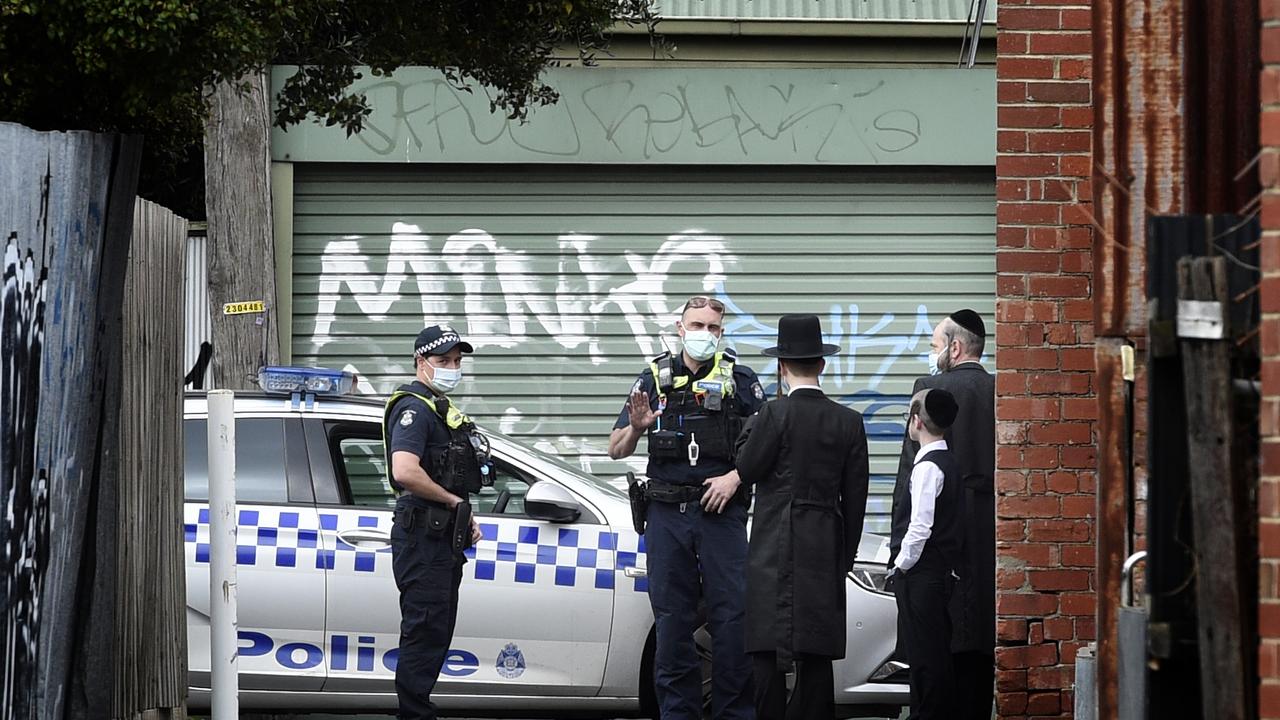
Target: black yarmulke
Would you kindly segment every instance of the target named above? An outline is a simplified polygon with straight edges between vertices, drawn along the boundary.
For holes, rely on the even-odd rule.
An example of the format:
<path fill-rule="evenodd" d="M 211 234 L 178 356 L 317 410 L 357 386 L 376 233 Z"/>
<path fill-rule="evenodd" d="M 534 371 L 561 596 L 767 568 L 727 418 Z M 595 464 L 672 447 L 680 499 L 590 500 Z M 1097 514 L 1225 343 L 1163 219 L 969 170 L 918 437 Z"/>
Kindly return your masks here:
<path fill-rule="evenodd" d="M 955 421 L 958 411 L 958 405 L 954 397 L 949 391 L 937 387 L 928 391 L 924 398 L 924 406 L 929 417 L 937 427 L 944 429 L 949 428 Z"/>
<path fill-rule="evenodd" d="M 980 337 L 986 338 L 985 325 L 980 315 L 971 309 L 963 309 L 951 314 L 949 318 L 958 325 L 968 331 Z"/>

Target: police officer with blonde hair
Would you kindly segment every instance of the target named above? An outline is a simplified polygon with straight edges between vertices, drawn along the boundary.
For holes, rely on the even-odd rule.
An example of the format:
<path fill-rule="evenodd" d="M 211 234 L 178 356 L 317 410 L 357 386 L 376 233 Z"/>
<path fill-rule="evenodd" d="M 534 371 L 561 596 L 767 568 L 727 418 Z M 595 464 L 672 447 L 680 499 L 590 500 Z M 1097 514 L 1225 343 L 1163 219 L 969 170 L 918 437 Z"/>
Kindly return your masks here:
<path fill-rule="evenodd" d="M 680 354 L 665 353 L 653 359 L 635 382 L 610 436 L 609 455 L 616 460 L 633 454 L 641 437 L 647 437 L 648 461 L 647 508 L 639 513 L 646 543 L 649 596 L 656 624 L 655 685 L 661 720 L 702 720 L 702 669 L 694 641 L 700 596 L 706 601 L 707 621 L 712 638 L 711 716 L 716 720 L 750 720 L 754 715 L 751 688 L 752 667 L 745 650 L 744 603 L 747 544 L 746 524 L 749 499 L 734 464 L 735 443 L 743 421 L 764 403 L 764 393 L 754 372 L 738 362 L 734 352 L 719 348 L 726 307 L 717 299 L 698 296 L 686 301 L 676 326 L 683 344 Z"/>
<path fill-rule="evenodd" d="M 436 325 L 423 329 L 414 343 L 415 381 L 399 387 L 389 398 L 384 412 L 384 435 L 391 484 L 398 494 L 391 537 L 394 578 L 399 589 L 402 620 L 395 683 L 399 704 L 399 717 L 406 720 L 434 720 L 438 715 L 430 697 L 440 673 L 454 632 L 465 549 L 480 539 L 480 529 L 470 514 L 469 493 L 478 492 L 489 473 L 487 443 L 448 396 L 462 380 L 462 354 L 474 351 L 451 327 Z"/>

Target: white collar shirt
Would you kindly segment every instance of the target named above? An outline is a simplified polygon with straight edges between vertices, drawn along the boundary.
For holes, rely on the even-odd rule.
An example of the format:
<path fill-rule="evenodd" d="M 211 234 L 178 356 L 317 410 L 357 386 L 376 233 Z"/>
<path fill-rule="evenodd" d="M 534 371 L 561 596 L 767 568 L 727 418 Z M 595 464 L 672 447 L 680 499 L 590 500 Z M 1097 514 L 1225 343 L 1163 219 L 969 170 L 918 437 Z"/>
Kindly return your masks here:
<path fill-rule="evenodd" d="M 921 460 L 931 452 L 949 449 L 944 439 L 921 446 L 915 457 L 915 462 L 910 479 L 911 515 L 908 527 L 895 561 L 895 566 L 901 573 L 910 570 L 918 561 L 931 534 L 935 514 L 936 500 L 943 488 L 944 478 L 942 471 L 935 463 Z"/>

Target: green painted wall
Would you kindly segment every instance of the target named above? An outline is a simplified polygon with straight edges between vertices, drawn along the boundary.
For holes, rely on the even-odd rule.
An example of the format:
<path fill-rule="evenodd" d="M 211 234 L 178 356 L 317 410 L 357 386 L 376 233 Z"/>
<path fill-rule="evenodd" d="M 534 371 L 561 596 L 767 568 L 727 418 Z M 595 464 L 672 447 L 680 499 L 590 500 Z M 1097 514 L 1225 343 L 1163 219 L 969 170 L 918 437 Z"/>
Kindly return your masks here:
<path fill-rule="evenodd" d="M 348 141 L 343 130 L 306 122 L 287 131 L 272 129 L 272 159 L 281 162 L 345 162 L 568 163 L 927 166 L 991 166 L 995 155 L 995 83 L 993 70 L 920 69 L 600 68 L 550 69 L 546 81 L 562 93 L 560 103 L 532 111 L 526 124 L 489 112 L 489 99 L 482 87 L 468 93 L 452 88 L 437 71 L 422 68 L 404 69 L 387 78 L 365 77 L 354 86 L 367 94 L 374 108 L 366 129 Z M 273 86 L 278 88 L 292 68 L 273 68 Z"/>

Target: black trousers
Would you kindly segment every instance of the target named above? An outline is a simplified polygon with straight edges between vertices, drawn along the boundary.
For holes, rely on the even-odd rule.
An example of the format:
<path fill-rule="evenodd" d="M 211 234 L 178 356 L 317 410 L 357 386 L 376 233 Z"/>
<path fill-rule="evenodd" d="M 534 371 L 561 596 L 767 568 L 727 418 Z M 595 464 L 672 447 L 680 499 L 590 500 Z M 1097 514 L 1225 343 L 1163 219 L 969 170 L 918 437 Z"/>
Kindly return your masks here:
<path fill-rule="evenodd" d="M 832 659 L 801 654 L 795 658 L 796 678 L 794 688 L 789 700 L 787 696 L 785 672 L 778 668 L 776 652 L 752 652 L 755 687 L 756 720 L 830 720 L 834 718 L 834 683 Z"/>
<path fill-rule="evenodd" d="M 957 720 L 991 720 L 994 702 L 994 658 L 985 652 L 967 652 L 953 653 L 954 684 L 956 696 L 956 710 L 954 716 Z"/>
<path fill-rule="evenodd" d="M 395 683 L 399 707 L 399 717 L 403 720 L 436 720 L 438 716 L 430 697 L 440 673 L 453 636 L 457 615 L 459 590 L 465 558 L 454 552 L 448 535 L 441 537 L 428 535 L 425 522 L 419 514 L 411 528 L 405 528 L 398 517 L 391 534 L 393 573 L 400 593 L 401 629 Z"/>
<path fill-rule="evenodd" d="M 955 581 L 948 571 L 917 567 L 896 578 L 894 589 L 898 607 L 900 632 L 903 636 L 900 643 L 910 667 L 910 720 L 951 720 L 956 717 L 953 662 L 950 650 L 951 626 L 948 602 Z"/>

